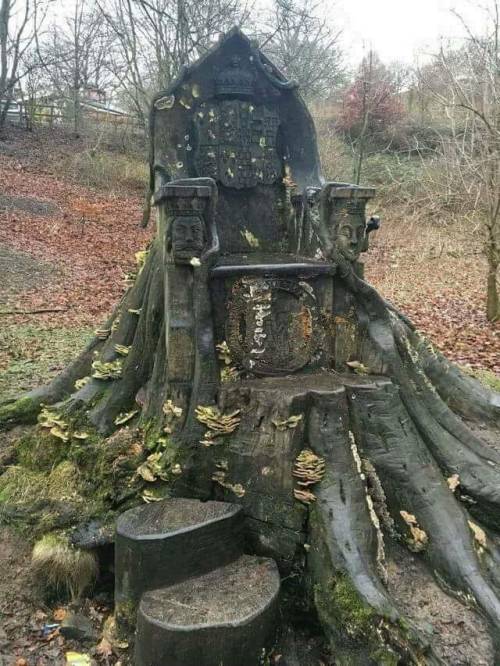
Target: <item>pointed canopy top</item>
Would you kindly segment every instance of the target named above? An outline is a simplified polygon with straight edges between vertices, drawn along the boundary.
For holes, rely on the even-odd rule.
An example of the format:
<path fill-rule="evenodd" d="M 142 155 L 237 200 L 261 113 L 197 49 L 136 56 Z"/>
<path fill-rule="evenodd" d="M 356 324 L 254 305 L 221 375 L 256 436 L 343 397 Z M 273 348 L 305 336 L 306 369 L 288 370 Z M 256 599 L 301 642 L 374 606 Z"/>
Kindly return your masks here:
<path fill-rule="evenodd" d="M 284 75 L 237 26 L 221 36 L 219 40 L 193 64 L 183 68 L 168 87 L 154 98 L 150 115 L 152 149 L 151 154 L 152 180 L 151 184 L 153 191 L 155 173 L 161 172 L 163 182 L 176 179 L 212 175 L 200 172 L 196 165 L 194 157 L 197 151 L 196 125 L 213 103 L 234 99 L 247 102 L 251 107 L 266 109 L 265 113 L 279 119 L 279 140 L 278 157 L 283 163 L 283 172 L 296 183 L 300 190 L 321 185 L 321 177 L 315 130 L 311 116 L 299 93 L 297 83 L 287 80 Z"/>

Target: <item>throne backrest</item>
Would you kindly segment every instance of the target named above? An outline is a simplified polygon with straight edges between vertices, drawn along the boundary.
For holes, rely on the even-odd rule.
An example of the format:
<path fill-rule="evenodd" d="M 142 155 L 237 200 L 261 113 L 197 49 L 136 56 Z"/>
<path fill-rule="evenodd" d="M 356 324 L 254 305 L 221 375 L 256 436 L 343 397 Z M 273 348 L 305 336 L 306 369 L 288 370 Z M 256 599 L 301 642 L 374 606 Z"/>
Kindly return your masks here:
<path fill-rule="evenodd" d="M 294 215 L 293 193 L 320 186 L 321 182 L 314 124 L 293 83 L 288 81 L 238 29 L 232 29 L 218 44 L 193 66 L 184 70 L 170 88 L 156 97 L 152 109 L 151 125 L 152 145 L 152 173 L 156 192 L 169 181 L 189 178 L 210 177 L 216 181 L 218 189 L 216 218 L 221 254 L 242 255 L 260 253 L 295 253 L 297 249 L 296 231 L 290 222 Z"/>

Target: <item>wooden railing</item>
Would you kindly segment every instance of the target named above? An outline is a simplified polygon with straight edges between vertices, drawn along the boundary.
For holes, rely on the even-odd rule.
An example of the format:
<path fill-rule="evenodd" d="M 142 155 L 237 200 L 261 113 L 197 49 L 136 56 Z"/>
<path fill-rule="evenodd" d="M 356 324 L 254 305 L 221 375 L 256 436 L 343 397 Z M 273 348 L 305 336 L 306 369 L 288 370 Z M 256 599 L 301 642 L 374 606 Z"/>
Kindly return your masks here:
<path fill-rule="evenodd" d="M 70 114 L 64 112 L 59 105 L 43 104 L 35 104 L 20 102 L 12 102 L 7 113 L 7 120 L 12 123 L 24 127 L 40 126 L 57 127 L 73 127 L 75 118 Z M 126 128 L 138 132 L 142 132 L 143 128 L 140 122 L 132 116 L 124 114 L 119 114 L 104 110 L 93 109 L 82 105 L 80 112 L 80 123 L 84 129 L 89 125 L 97 126 L 101 129 Z M 0 110 L 3 104 L 0 99 Z"/>

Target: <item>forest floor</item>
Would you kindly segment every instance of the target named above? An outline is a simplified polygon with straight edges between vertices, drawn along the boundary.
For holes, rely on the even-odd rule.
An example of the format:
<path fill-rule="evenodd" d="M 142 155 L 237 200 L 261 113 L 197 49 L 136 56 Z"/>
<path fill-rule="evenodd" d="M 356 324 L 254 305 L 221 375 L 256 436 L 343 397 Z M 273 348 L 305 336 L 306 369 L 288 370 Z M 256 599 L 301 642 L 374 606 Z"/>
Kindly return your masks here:
<path fill-rule="evenodd" d="M 135 265 L 135 253 L 143 249 L 154 231 L 154 223 L 146 231 L 139 227 L 143 197 L 138 174 L 144 173 L 144 164 L 132 165 L 118 153 L 108 152 L 105 163 L 82 141 L 75 141 L 51 132 L 31 134 L 15 131 L 0 142 L 0 400 L 8 399 L 51 378 L 73 357 L 110 311 L 124 291 L 124 274 Z M 478 372 L 483 379 L 500 388 L 500 323 L 490 325 L 485 318 L 484 290 L 486 266 L 472 230 L 401 218 L 396 211 L 379 202 L 383 228 L 372 236 L 372 247 L 366 258 L 366 278 L 415 322 L 425 335 L 451 359 Z M 43 626 L 55 622 L 54 611 L 36 601 L 28 574 L 29 550 L 25 542 L 7 526 L 0 530 L 0 569 L 12 573 L 0 582 L 0 666 L 25 666 L 65 663 L 64 652 L 71 648 L 56 631 L 43 636 Z M 439 629 L 457 642 L 456 650 L 445 642 L 451 652 L 464 650 L 464 657 L 449 664 L 489 663 L 478 658 L 469 662 L 470 654 L 450 610 L 449 627 Z M 94 604 L 86 609 L 98 626 L 107 609 Z M 104 663 L 116 663 L 106 652 L 92 655 Z M 100 188 L 94 181 L 93 167 L 103 174 Z M 422 607 L 436 595 L 431 587 Z M 476 631 L 479 645 L 483 632 L 481 626 Z M 434 608 L 436 617 L 441 615 L 440 607 Z M 85 156 L 76 163 L 75 155 Z M 481 650 L 472 641 L 471 648 Z"/>

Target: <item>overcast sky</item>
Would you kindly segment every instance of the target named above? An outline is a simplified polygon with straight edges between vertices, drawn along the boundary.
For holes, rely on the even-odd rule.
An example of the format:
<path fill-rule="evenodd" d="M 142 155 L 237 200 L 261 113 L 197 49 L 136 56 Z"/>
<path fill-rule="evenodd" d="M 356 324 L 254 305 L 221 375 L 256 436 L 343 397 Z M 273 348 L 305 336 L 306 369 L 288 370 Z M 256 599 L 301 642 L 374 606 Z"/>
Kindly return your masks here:
<path fill-rule="evenodd" d="M 344 40 L 350 56 L 349 60 L 354 63 L 359 61 L 365 49 L 373 48 L 385 62 L 396 60 L 412 62 L 416 52 L 435 52 L 439 45 L 441 38 L 458 38 L 464 34 L 459 22 L 452 14 L 450 10 L 457 9 L 475 29 L 479 29 L 485 22 L 485 14 L 479 7 L 479 0 L 335 0 L 333 22 L 340 21 L 344 28 Z"/>
<path fill-rule="evenodd" d="M 425 58 L 425 54 L 435 53 L 439 46 L 441 39 L 457 39 L 464 35 L 463 29 L 450 10 L 454 9 L 466 18 L 467 22 L 474 30 L 481 31 L 486 22 L 485 6 L 492 6 L 494 0 L 321 0 L 324 5 L 324 11 L 329 13 L 330 22 L 336 30 L 339 26 L 343 31 L 343 44 L 348 62 L 353 65 L 357 65 L 366 51 L 372 47 L 384 62 L 401 61 L 408 63 L 414 62 L 417 52 L 420 59 Z M 56 20 L 62 20 L 73 11 L 74 0 L 56 0 L 53 4 L 53 15 Z M 269 0 L 253 0 L 254 11 L 258 12 L 269 6 Z"/>

